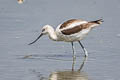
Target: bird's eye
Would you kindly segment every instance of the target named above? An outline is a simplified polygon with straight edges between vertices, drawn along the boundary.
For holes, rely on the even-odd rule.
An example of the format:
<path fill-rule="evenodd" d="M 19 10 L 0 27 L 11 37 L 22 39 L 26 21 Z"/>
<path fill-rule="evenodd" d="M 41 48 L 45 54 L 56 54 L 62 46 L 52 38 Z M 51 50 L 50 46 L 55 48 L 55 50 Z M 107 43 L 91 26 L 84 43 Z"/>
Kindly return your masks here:
<path fill-rule="evenodd" d="M 46 29 L 42 29 L 42 32 L 46 31 L 44 30 Z"/>

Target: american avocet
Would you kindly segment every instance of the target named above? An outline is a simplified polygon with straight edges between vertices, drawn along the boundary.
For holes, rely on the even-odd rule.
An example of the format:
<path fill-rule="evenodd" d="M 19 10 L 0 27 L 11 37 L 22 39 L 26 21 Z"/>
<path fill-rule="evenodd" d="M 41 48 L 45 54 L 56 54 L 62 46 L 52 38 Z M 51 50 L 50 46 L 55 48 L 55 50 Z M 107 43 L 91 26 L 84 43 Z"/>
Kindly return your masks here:
<path fill-rule="evenodd" d="M 44 35 L 48 34 L 49 38 L 54 41 L 60 41 L 71 42 L 72 46 L 73 54 L 73 58 L 75 58 L 75 51 L 74 53 L 75 49 L 73 43 L 74 42 L 76 41 L 79 42 L 79 43 L 81 46 L 85 54 L 85 58 L 86 57 L 88 56 L 88 52 L 87 51 L 80 41 L 81 40 L 87 35 L 90 30 L 96 26 L 100 25 L 101 23 L 102 25 L 103 20 L 101 19 L 94 21 L 86 21 L 79 19 L 73 19 L 69 20 L 65 22 L 64 23 L 59 25 L 56 29 L 55 31 L 52 26 L 48 25 L 45 25 L 42 29 L 42 31 L 38 38 L 34 41 L 29 44 L 30 45 L 34 43 L 43 35 Z"/>

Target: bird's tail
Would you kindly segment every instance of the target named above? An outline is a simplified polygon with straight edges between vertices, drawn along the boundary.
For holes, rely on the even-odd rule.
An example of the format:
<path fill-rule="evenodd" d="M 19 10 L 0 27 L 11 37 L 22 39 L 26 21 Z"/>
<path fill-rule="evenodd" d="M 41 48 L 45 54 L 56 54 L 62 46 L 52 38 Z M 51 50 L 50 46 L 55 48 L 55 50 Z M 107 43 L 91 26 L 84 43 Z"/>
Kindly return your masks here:
<path fill-rule="evenodd" d="M 103 21 L 104 23 L 103 19 L 98 19 L 100 20 L 90 21 L 90 22 L 98 24 L 102 24 Z"/>

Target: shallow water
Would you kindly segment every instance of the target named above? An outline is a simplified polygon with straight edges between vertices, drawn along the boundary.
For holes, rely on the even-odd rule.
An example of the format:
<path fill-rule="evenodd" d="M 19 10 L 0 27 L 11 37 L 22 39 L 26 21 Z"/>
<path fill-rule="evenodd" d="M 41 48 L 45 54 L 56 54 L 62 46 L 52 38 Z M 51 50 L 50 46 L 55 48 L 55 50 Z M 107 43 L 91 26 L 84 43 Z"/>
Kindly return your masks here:
<path fill-rule="evenodd" d="M 120 67 L 119 59 L 120 61 L 120 46 L 119 48 L 120 42 L 119 44 L 120 38 L 119 36 L 120 32 L 120 24 L 119 20 L 120 16 L 120 1 L 118 0 L 98 0 L 100 1 L 94 0 L 89 1 L 87 0 L 68 0 L 70 1 L 65 0 L 61 0 L 59 1 L 55 0 L 51 1 L 47 0 L 41 1 L 43 0 L 25 0 L 23 4 L 19 4 L 18 5 L 17 0 L 0 0 L 0 52 L 1 50 L 0 59 L 0 80 L 56 80 L 56 76 L 58 80 L 118 80 L 120 79 L 119 75 Z M 72 18 L 81 18 L 87 20 L 96 20 L 100 18 L 104 18 L 104 23 L 98 27 L 92 30 L 86 38 L 82 42 L 88 51 L 89 55 L 87 60 L 82 68 L 83 69 L 79 72 L 80 67 L 84 60 L 84 55 L 82 50 L 78 43 L 75 43 L 76 53 L 77 57 L 76 61 L 74 65 L 74 71 L 72 71 L 72 52 L 71 45 L 70 43 L 58 42 L 54 42 L 48 39 L 47 36 L 42 37 L 39 41 L 34 44 L 30 46 L 27 44 L 37 38 L 43 25 L 48 24 L 53 25 L 51 26 L 56 26 L 62 22 Z"/>

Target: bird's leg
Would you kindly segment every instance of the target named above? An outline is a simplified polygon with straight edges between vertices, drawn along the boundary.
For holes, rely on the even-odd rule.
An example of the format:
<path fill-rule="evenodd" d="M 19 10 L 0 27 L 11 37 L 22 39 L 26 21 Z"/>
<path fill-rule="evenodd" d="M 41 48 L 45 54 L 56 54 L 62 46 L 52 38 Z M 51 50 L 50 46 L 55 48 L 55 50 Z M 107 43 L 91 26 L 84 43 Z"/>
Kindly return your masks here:
<path fill-rule="evenodd" d="M 73 54 L 73 59 L 76 59 L 75 50 L 73 43 L 74 42 L 71 42 L 72 46 Z"/>
<path fill-rule="evenodd" d="M 84 57 L 84 59 L 81 65 L 80 64 L 80 69 L 79 67 L 78 71 L 81 71 L 84 65 L 87 60 L 87 57 Z"/>
<path fill-rule="evenodd" d="M 78 41 L 82 48 L 85 54 L 85 58 L 86 57 L 88 56 L 88 52 L 87 51 L 80 41 Z"/>
<path fill-rule="evenodd" d="M 73 54 L 73 62 L 72 67 L 72 71 L 74 71 L 74 66 L 76 58 L 74 45 L 73 46 L 73 42 L 71 42 L 72 46 Z"/>
<path fill-rule="evenodd" d="M 74 71 L 75 59 L 73 59 L 72 67 L 72 71 Z"/>

